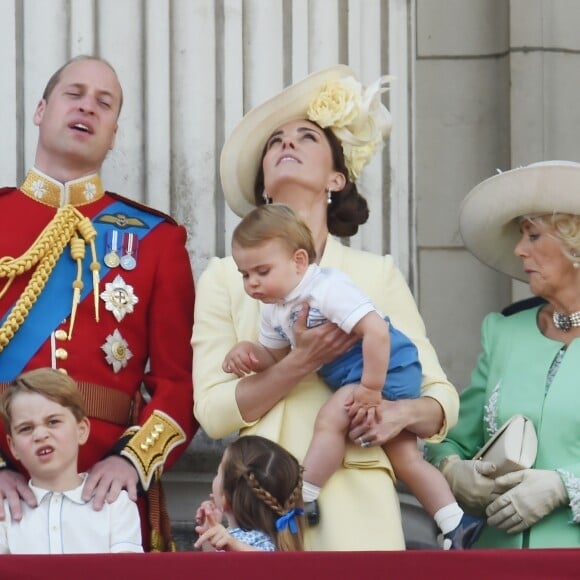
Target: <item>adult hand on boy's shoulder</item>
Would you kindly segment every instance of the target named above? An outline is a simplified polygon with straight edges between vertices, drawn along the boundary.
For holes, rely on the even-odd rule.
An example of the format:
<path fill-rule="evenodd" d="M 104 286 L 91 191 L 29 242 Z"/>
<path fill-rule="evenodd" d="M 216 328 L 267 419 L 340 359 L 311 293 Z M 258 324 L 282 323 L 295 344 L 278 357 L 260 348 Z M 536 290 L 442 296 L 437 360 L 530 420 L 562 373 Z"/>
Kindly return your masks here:
<path fill-rule="evenodd" d="M 22 518 L 22 508 L 21 501 L 26 502 L 29 506 L 33 508 L 37 506 L 36 499 L 24 476 L 18 472 L 5 468 L 0 471 L 0 520 L 4 521 L 6 517 L 4 500 L 7 500 L 11 516 L 14 521 L 20 521 Z"/>
<path fill-rule="evenodd" d="M 89 471 L 82 497 L 84 501 L 88 501 L 92 499 L 93 509 L 98 512 L 102 509 L 104 502 L 111 503 L 115 501 L 119 495 L 122 489 L 126 490 L 131 500 L 137 501 L 137 487 L 139 479 L 138 474 L 134 466 L 127 460 L 119 456 L 109 456 L 95 464 Z"/>

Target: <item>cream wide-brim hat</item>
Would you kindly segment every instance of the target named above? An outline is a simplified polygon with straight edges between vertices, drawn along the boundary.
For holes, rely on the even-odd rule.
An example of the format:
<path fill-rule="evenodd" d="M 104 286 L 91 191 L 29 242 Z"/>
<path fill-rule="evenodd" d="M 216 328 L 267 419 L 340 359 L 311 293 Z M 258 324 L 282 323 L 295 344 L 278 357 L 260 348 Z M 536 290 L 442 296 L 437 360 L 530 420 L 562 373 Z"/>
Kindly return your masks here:
<path fill-rule="evenodd" d="M 309 105 L 317 95 L 323 85 L 347 77 L 355 77 L 351 68 L 345 65 L 337 65 L 312 74 L 290 86 L 272 98 L 248 112 L 233 130 L 222 150 L 220 161 L 220 176 L 225 198 L 230 208 L 238 215 L 242 217 L 255 207 L 254 186 L 264 146 L 272 133 L 283 124 L 298 119 L 304 119 Z"/>
<path fill-rule="evenodd" d="M 460 233 L 466 246 L 472 254 L 485 264 L 516 279 L 528 282 L 528 278 L 523 269 L 522 260 L 514 255 L 514 250 L 521 237 L 520 226 L 518 220 L 520 216 L 559 213 L 580 215 L 580 164 L 568 161 L 546 161 L 504 172 L 485 180 L 470 191 L 460 207 L 459 220 Z"/>

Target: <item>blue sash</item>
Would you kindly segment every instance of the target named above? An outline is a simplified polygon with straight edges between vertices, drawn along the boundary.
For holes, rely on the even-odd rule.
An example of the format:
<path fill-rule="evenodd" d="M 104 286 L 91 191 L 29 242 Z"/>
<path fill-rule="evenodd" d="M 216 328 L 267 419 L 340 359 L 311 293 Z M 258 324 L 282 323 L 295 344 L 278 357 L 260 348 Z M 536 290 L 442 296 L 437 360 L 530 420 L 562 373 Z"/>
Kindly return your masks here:
<path fill-rule="evenodd" d="M 72 304 L 72 284 L 76 277 L 77 271 L 76 262 L 71 259 L 69 246 L 65 247 L 42 292 L 33 306 L 23 324 L 6 347 L 0 354 L 0 382 L 9 381 L 20 374 L 30 360 L 57 327 L 71 314 Z M 114 223 L 99 223 L 99 217 L 106 215 L 124 214 L 140 220 L 146 225 L 139 227 L 131 226 L 123 227 L 123 231 L 136 234 L 140 241 L 165 219 L 161 216 L 149 213 L 122 201 L 116 201 L 108 206 L 91 220 L 97 232 L 95 243 L 97 256 L 101 264 L 100 276 L 103 280 L 110 270 L 101 260 L 105 253 L 105 232 L 112 227 Z M 82 272 L 83 288 L 81 292 L 81 301 L 93 292 L 92 273 L 89 267 L 92 260 L 91 251 L 86 251 Z M 0 322 L 2 325 L 12 310 L 11 306 Z"/>

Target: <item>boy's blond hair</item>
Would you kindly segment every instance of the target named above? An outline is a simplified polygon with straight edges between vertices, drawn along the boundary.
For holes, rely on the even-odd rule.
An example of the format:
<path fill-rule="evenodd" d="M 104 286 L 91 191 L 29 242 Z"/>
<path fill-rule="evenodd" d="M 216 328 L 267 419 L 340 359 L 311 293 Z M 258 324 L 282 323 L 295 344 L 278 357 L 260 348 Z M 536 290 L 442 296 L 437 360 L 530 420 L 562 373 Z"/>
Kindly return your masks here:
<path fill-rule="evenodd" d="M 57 403 L 71 411 L 78 423 L 87 416 L 83 398 L 74 380 L 68 376 L 56 370 L 49 368 L 40 368 L 23 373 L 10 382 L 7 388 L 0 397 L 0 417 L 8 434 L 11 433 L 11 406 L 15 396 L 22 393 L 31 394 L 38 394 Z"/>
<path fill-rule="evenodd" d="M 303 248 L 308 254 L 310 264 L 316 261 L 316 253 L 313 239 L 310 229 L 302 219 L 288 206 L 281 204 L 260 205 L 246 215 L 234 230 L 232 240 L 232 245 L 237 245 L 242 248 L 251 248 L 268 241 L 279 238 L 288 248 L 291 253 Z"/>

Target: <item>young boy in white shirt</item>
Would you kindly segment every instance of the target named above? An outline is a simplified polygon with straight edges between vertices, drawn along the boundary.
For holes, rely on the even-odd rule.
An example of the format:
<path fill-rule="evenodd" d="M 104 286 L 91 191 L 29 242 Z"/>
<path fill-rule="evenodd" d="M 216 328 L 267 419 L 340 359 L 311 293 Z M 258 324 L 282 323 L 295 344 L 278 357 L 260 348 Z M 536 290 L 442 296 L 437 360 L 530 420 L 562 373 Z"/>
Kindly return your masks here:
<path fill-rule="evenodd" d="M 85 412 L 83 399 L 72 379 L 63 373 L 45 367 L 23 373 L 11 382 L 0 398 L 0 416 L 6 428 L 8 444 L 12 455 L 23 465 L 30 475 L 29 485 L 36 497 L 38 507 L 32 508 L 23 503 L 23 517 L 19 522 L 12 518 L 10 510 L 5 504 L 5 520 L 0 521 L 0 553 L 25 554 L 104 553 L 111 552 L 142 552 L 140 520 L 137 505 L 122 491 L 117 500 L 111 503 L 105 503 L 101 511 L 94 511 L 91 502 L 82 501 L 82 493 L 86 475 L 77 473 L 78 446 L 85 444 L 89 436 L 90 424 Z"/>

